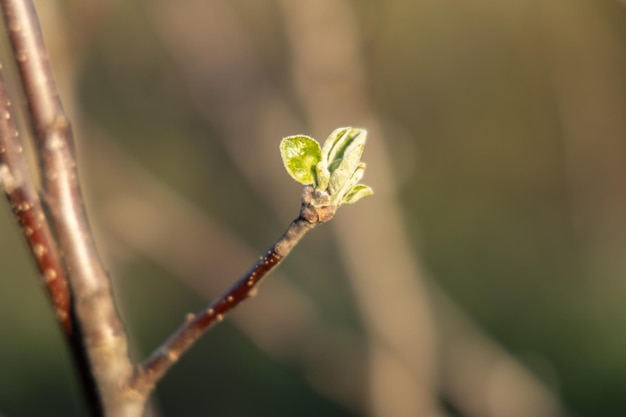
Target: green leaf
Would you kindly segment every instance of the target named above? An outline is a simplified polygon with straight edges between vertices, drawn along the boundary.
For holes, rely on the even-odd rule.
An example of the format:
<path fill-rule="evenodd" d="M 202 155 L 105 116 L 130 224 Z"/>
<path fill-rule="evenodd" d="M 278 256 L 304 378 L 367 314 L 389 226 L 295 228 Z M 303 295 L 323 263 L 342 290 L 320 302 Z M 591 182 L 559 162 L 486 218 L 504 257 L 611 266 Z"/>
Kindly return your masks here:
<path fill-rule="evenodd" d="M 305 185 L 317 183 L 316 176 L 317 165 L 322 159 L 321 147 L 315 139 L 304 135 L 288 136 L 282 140 L 280 146 L 280 152 L 285 167 L 288 173 L 297 181 Z"/>
<path fill-rule="evenodd" d="M 357 184 L 359 185 L 354 186 L 351 191 L 346 194 L 342 201 L 342 204 L 351 204 L 356 202 L 362 198 L 369 195 L 373 195 L 373 190 L 368 186 L 361 184 Z"/>
<path fill-rule="evenodd" d="M 360 161 L 367 137 L 367 130 L 358 128 L 344 127 L 335 130 L 330 134 L 322 147 L 313 138 L 303 135 L 292 136 L 284 138 L 280 145 L 280 150 L 284 165 L 289 174 L 297 181 L 305 185 L 311 185 L 308 200 L 304 202 L 318 208 L 338 207 L 343 204 L 351 204 L 368 195 L 374 194 L 370 187 L 358 183 L 363 177 L 366 165 Z"/>
<path fill-rule="evenodd" d="M 346 195 L 356 186 L 363 177 L 366 166 L 365 163 L 360 162 L 357 167 L 352 174 L 341 184 L 341 188 L 335 191 L 331 195 L 334 203 L 341 203 Z"/>
<path fill-rule="evenodd" d="M 316 177 L 317 175 L 316 188 L 323 190 L 327 190 L 330 178 L 330 173 L 325 165 L 323 160 L 316 165 Z"/>
<path fill-rule="evenodd" d="M 367 131 L 364 129 L 346 127 L 337 129 L 331 133 L 325 142 L 322 149 L 322 154 L 327 167 L 331 173 L 336 169 L 337 169 L 346 156 L 346 152 L 351 148 L 359 147 L 356 144 L 364 145 L 367 137 Z M 358 156 L 360 159 L 360 154 Z"/>
<path fill-rule="evenodd" d="M 327 168 L 332 171 L 330 167 L 333 162 L 339 164 L 335 161 L 341 157 L 336 156 L 338 152 L 343 149 L 342 145 L 345 141 L 349 139 L 349 133 L 352 128 L 348 127 L 343 127 L 334 130 L 327 138 L 323 145 L 322 150 L 323 160 Z"/>
<path fill-rule="evenodd" d="M 348 134 L 348 139 L 343 141 L 339 146 L 343 148 L 337 155 L 338 166 L 334 167 L 330 165 L 329 169 L 331 173 L 329 184 L 329 190 L 331 195 L 344 188 L 346 182 L 350 180 L 356 170 L 359 166 L 365 143 L 367 134 L 365 130 L 357 129 L 352 129 Z"/>

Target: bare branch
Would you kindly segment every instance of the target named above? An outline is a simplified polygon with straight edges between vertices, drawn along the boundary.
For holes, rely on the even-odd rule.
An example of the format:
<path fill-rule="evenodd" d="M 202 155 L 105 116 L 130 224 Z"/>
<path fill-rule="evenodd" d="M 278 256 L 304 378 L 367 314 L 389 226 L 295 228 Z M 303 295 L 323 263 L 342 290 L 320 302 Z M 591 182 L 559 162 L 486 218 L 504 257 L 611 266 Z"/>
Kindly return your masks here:
<path fill-rule="evenodd" d="M 65 270 L 50 228 L 46 218 L 36 189 L 30 178 L 18 132 L 11 104 L 6 92 L 4 78 L 0 72 L 0 184 L 4 190 L 13 212 L 30 249 L 54 307 L 58 319 L 66 335 L 71 335 L 73 328 L 70 311 L 70 297 Z"/>
<path fill-rule="evenodd" d="M 232 284 L 232 277 L 241 275 L 241 266 L 258 256 L 258 251 L 248 246 L 228 227 L 171 188 L 135 161 L 94 125 L 87 124 L 89 137 L 98 137 L 85 155 L 93 175 L 102 181 L 97 184 L 105 203 L 98 206 L 107 247 L 115 247 L 111 260 L 111 268 L 116 269 L 137 256 L 148 259 L 200 296 L 212 300 Z M 357 414 L 364 415 L 366 370 L 363 365 L 366 349 L 360 334 L 335 321 L 324 321 L 321 306 L 281 270 L 273 270 L 272 275 L 271 290 L 252 300 L 254 307 L 240 309 L 229 316 L 230 323 L 236 327 L 259 349 L 271 358 L 280 362 L 288 359 L 289 366 L 300 371 L 311 388 Z M 217 247 L 221 250 L 205 250 Z"/>
<path fill-rule="evenodd" d="M 67 281 L 67 274 L 49 223 L 42 206 L 36 187 L 28 169 L 15 121 L 15 116 L 5 86 L 4 78 L 0 70 L 0 185 L 4 190 L 13 212 L 28 245 L 41 276 L 70 350 L 81 381 L 80 385 L 85 395 L 85 400 L 93 415 L 97 415 L 100 408 L 97 391 L 82 344 L 82 337 L 76 325 L 76 318 Z"/>
<path fill-rule="evenodd" d="M 210 304 L 202 311 L 196 315 L 190 314 L 178 330 L 139 367 L 135 380 L 132 384 L 133 388 L 147 396 L 158 381 L 187 349 L 191 347 L 213 324 L 222 320 L 224 316 L 243 301 L 256 293 L 258 285 L 268 273 L 274 270 L 307 233 L 325 220 L 312 220 L 311 211 L 315 210 L 310 204 L 310 198 L 313 191 L 312 187 L 305 187 L 300 216 L 291 223 L 287 230 L 256 264 L 228 290 Z"/>
<path fill-rule="evenodd" d="M 29 109 L 29 120 L 34 130 L 36 148 L 42 169 L 42 182 L 44 189 L 44 202 L 48 208 L 63 255 L 75 304 L 77 317 L 83 336 L 93 375 L 97 383 L 106 414 L 120 416 L 139 415 L 143 409 L 142 400 L 123 394 L 124 384 L 132 373 L 132 367 L 127 351 L 127 339 L 112 298 L 109 281 L 101 263 L 94 244 L 85 213 L 78 181 L 74 148 L 70 124 L 62 108 L 33 4 L 28 0 L 1 0 L 0 4 Z"/>

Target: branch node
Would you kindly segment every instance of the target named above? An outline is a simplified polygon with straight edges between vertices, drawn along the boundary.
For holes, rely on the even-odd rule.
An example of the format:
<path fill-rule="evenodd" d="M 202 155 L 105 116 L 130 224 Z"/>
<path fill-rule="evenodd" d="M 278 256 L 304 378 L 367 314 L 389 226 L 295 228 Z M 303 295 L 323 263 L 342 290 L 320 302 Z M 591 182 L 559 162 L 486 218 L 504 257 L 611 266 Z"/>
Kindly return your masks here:
<path fill-rule="evenodd" d="M 11 194 L 17 188 L 20 186 L 19 182 L 16 178 L 11 172 L 9 168 L 6 164 L 0 164 L 0 186 L 4 189 L 7 194 Z"/>

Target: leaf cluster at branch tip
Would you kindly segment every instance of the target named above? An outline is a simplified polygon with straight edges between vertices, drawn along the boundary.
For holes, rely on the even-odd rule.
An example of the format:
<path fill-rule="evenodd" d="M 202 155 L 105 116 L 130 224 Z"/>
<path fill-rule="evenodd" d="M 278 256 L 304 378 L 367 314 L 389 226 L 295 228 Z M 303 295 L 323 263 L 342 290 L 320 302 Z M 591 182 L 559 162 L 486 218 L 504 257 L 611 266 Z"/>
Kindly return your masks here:
<path fill-rule="evenodd" d="M 315 139 L 305 135 L 297 135 L 284 138 L 279 146 L 284 165 L 288 173 L 297 181 L 305 185 L 312 185 L 318 195 L 329 195 L 331 204 L 336 206 L 353 203 L 364 197 L 373 193 L 370 187 L 359 183 L 363 176 L 366 164 L 360 161 L 367 136 L 367 130 L 358 128 L 344 127 L 335 130 L 328 137 L 322 147 Z"/>

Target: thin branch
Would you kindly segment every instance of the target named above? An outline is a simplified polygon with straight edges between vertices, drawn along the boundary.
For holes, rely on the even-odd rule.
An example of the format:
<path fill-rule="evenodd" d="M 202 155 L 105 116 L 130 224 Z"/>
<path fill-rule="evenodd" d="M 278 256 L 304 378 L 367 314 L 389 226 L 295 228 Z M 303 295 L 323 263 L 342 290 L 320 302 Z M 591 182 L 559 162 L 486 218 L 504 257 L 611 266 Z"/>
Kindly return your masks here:
<path fill-rule="evenodd" d="M 20 141 L 11 103 L 6 92 L 4 78 L 0 71 L 0 184 L 3 188 L 14 214 L 33 256 L 54 307 L 56 315 L 66 335 L 71 335 L 73 328 L 70 311 L 71 307 L 70 294 L 64 267 L 51 231 L 43 210 L 37 191 L 30 177 Z"/>
<path fill-rule="evenodd" d="M 95 382 L 91 376 L 89 363 L 82 345 L 82 335 L 76 325 L 76 318 L 69 290 L 66 271 L 49 223 L 42 206 L 38 193 L 28 169 L 15 121 L 15 116 L 5 86 L 4 78 L 0 70 L 0 185 L 3 189 L 37 266 L 70 350 L 81 381 L 80 387 L 85 395 L 86 403 L 93 415 L 97 415 L 97 411 L 100 407 Z"/>
<path fill-rule="evenodd" d="M 132 367 L 127 350 L 127 339 L 112 298 L 109 281 L 98 256 L 85 213 L 77 175 L 75 154 L 70 124 L 62 108 L 33 4 L 28 0 L 0 0 L 3 15 L 29 109 L 29 119 L 35 134 L 35 144 L 40 161 L 45 203 L 50 214 L 63 255 L 76 308 L 76 312 L 93 375 L 97 383 L 106 415 L 127 416 L 141 415 L 144 400 L 124 395 L 124 384 L 132 374 Z"/>
<path fill-rule="evenodd" d="M 123 264 L 140 255 L 154 263 L 174 277 L 191 290 L 210 301 L 232 284 L 232 277 L 241 275 L 241 266 L 258 256 L 258 252 L 250 248 L 229 228 L 169 187 L 135 161 L 94 125 L 86 124 L 90 137 L 98 136 L 98 140 L 90 144 L 87 159 L 94 176 L 102 180 L 97 186 L 106 204 L 97 206 L 106 234 L 106 246 L 115 248 L 110 262 Z M 322 318 L 322 309 L 311 296 L 296 285 L 281 270 L 273 270 L 271 290 L 254 299 L 254 308 L 242 309 L 228 318 L 256 347 L 273 359 L 283 362 L 288 356 L 290 366 L 302 373 L 312 389 L 358 415 L 363 415 L 366 402 L 362 389 L 365 384 L 366 371 L 363 362 L 366 350 L 360 334 L 336 322 L 325 322 Z M 205 248 L 220 248 L 208 252 Z"/>
<path fill-rule="evenodd" d="M 242 302 L 256 293 L 258 285 L 268 273 L 274 270 L 300 241 L 308 231 L 327 220 L 324 211 L 310 205 L 313 192 L 313 187 L 305 187 L 300 215 L 290 225 L 287 230 L 254 266 L 229 289 L 196 315 L 190 313 L 180 328 L 138 368 L 135 381 L 130 385 L 136 390 L 147 395 L 161 378 L 178 359 L 186 351 L 213 325 L 223 319 L 225 315 Z"/>

